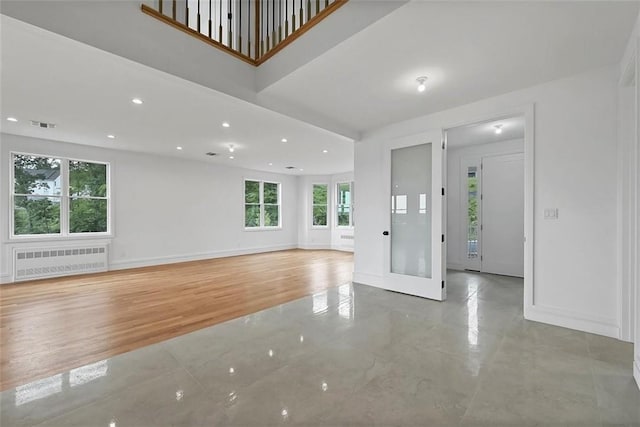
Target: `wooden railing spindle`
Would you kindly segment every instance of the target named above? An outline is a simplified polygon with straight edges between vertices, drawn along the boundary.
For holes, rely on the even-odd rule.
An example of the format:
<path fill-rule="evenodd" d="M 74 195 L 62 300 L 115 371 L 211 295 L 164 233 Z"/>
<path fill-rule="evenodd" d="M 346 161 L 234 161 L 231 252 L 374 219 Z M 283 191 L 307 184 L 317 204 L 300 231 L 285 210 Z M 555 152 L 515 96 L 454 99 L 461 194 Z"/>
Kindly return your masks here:
<path fill-rule="evenodd" d="M 253 65 L 259 65 L 330 14 L 346 3 L 349 0 L 315 0 L 315 8 L 313 0 L 300 0 L 298 5 L 295 0 L 208 0 L 208 3 L 200 0 L 171 0 L 171 6 L 164 4 L 165 0 L 156 0 L 151 7 L 144 3 L 141 7 L 143 12 L 187 33 L 197 37 Z M 255 7 L 253 19 L 251 8 Z M 289 9 L 289 2 L 291 2 L 291 13 Z M 246 34 L 242 33 L 246 25 Z M 177 2 L 184 1 L 184 6 Z M 246 17 L 242 14 L 246 10 Z M 189 15 L 193 11 L 194 16 Z"/>

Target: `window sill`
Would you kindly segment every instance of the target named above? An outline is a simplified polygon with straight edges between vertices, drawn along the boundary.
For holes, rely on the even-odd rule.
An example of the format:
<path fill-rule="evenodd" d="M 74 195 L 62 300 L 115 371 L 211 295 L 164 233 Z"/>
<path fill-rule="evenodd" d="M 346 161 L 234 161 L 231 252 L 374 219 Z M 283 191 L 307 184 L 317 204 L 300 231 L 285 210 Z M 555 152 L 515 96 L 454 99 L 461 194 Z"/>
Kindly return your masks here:
<path fill-rule="evenodd" d="M 328 230 L 329 228 L 328 224 L 327 226 L 311 226 L 311 229 L 314 230 Z"/>
<path fill-rule="evenodd" d="M 279 227 L 246 227 L 245 226 L 244 231 L 252 232 L 261 231 L 277 231 L 282 230 L 282 226 L 277 226 Z"/>
<path fill-rule="evenodd" d="M 74 235 L 58 236 L 49 235 L 45 236 L 13 236 L 4 242 L 13 244 L 20 243 L 54 242 L 61 242 L 85 240 L 94 240 L 111 239 L 114 237 L 112 233 L 97 233 L 93 234 Z"/>
<path fill-rule="evenodd" d="M 336 229 L 345 230 L 353 230 L 354 228 L 354 226 L 336 226 Z"/>

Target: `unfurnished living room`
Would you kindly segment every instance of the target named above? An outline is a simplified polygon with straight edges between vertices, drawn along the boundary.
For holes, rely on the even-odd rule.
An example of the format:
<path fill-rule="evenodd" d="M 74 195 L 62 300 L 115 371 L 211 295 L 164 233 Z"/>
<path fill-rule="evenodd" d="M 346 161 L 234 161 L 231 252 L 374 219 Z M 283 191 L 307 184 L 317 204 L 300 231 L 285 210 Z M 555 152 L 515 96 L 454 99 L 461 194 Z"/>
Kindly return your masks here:
<path fill-rule="evenodd" d="M 274 426 L 640 426 L 640 143 L 640 1 L 220 0 L 0 0 L 0 426 Z"/>

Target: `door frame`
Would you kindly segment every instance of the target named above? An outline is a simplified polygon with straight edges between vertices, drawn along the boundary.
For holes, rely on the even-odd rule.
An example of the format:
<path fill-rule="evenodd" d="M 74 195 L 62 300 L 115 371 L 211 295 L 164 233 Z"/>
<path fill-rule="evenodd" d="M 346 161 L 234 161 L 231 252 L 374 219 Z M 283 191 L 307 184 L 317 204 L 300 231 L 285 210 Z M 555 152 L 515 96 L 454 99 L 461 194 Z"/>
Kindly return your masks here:
<path fill-rule="evenodd" d="M 446 139 L 447 131 L 454 128 L 519 116 L 523 116 L 525 120 L 524 151 L 524 275 L 524 299 L 523 303 L 524 317 L 529 319 L 535 303 L 534 280 L 534 230 L 535 206 L 534 201 L 535 155 L 535 104 L 531 103 L 520 106 L 496 111 L 459 121 L 446 122 L 443 127 L 443 132 L 445 136 L 445 143 L 448 147 Z M 447 186 L 445 175 L 445 187 Z"/>

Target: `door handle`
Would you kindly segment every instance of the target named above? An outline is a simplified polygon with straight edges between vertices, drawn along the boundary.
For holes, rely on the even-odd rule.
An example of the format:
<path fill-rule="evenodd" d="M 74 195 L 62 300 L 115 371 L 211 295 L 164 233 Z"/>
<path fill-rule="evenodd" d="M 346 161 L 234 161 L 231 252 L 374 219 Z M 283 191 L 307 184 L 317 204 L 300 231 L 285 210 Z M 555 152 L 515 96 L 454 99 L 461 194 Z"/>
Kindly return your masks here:
<path fill-rule="evenodd" d="M 389 231 L 383 231 L 383 236 L 388 236 L 389 235 Z"/>

